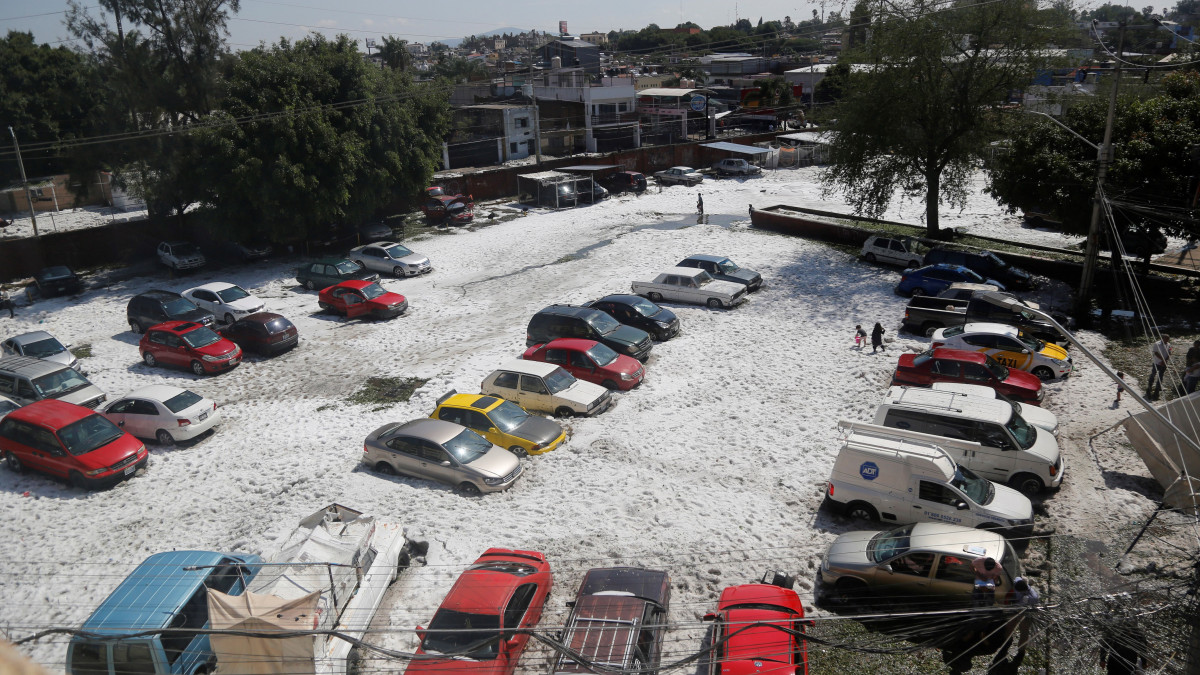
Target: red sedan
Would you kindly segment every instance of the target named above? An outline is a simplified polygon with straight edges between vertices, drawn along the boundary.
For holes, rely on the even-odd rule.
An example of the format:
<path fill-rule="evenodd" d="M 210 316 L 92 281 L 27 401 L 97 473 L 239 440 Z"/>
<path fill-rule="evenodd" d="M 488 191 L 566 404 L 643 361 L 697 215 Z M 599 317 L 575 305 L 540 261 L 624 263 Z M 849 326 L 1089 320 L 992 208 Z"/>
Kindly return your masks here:
<path fill-rule="evenodd" d="M 804 619 L 804 609 L 798 596 L 793 590 L 776 585 L 757 583 L 728 587 L 721 593 L 716 613 L 707 614 L 703 619 L 714 622 L 712 642 L 718 645 L 708 660 L 709 675 L 800 675 L 808 673 L 806 642 L 802 635 L 811 621 Z"/>
<path fill-rule="evenodd" d="M 322 310 L 332 310 L 351 318 L 370 316 L 383 319 L 392 318 L 404 313 L 408 307 L 408 302 L 405 296 L 387 291 L 376 282 L 351 280 L 342 282 L 321 290 L 319 294 L 319 305 Z"/>
<path fill-rule="evenodd" d="M 578 379 L 601 385 L 611 390 L 628 390 L 640 384 L 644 378 L 644 366 L 635 358 L 617 353 L 606 345 L 590 340 L 574 338 L 558 338 L 546 343 L 532 346 L 523 353 L 522 359 L 557 364 Z"/>
<path fill-rule="evenodd" d="M 984 353 L 943 348 L 937 348 L 915 355 L 910 353 L 901 355 L 892 380 L 892 385 L 929 386 L 935 382 L 956 382 L 989 386 L 1001 394 L 1025 403 L 1039 406 L 1045 396 L 1040 379 L 1029 373 L 1003 366 Z"/>
<path fill-rule="evenodd" d="M 234 342 L 222 337 L 212 330 L 199 323 L 184 321 L 167 321 L 153 326 L 145 332 L 139 343 L 139 350 L 146 365 L 152 367 L 160 364 L 188 368 L 197 375 L 213 374 L 232 368 L 241 363 L 243 352 Z"/>
<path fill-rule="evenodd" d="M 488 550 L 459 577 L 435 614 L 428 628 L 416 628 L 421 641 L 416 657 L 409 664 L 406 673 L 486 673 L 496 675 L 511 675 L 530 638 L 528 632 L 513 632 L 536 627 L 553 584 L 550 567 L 543 554 L 536 552 L 493 548 Z"/>

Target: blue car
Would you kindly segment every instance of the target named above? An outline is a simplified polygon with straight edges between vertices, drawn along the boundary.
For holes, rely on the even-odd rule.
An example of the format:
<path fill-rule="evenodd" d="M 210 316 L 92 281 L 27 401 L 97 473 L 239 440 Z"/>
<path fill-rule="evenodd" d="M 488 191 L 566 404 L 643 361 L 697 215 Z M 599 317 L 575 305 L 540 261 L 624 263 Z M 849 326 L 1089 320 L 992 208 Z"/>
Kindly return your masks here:
<path fill-rule="evenodd" d="M 212 588 L 230 595 L 241 595 L 263 561 L 258 556 L 197 551 L 173 551 L 152 555 L 141 564 L 103 601 L 82 626 L 82 634 L 70 640 L 65 671 L 71 675 L 96 675 L 100 673 L 135 673 L 165 675 L 194 675 L 200 671 L 211 672 L 215 659 L 208 635 L 192 632 L 209 626 L 207 589 Z M 133 635 L 150 631 L 164 631 L 160 633 Z"/>
<path fill-rule="evenodd" d="M 947 264 L 934 264 L 904 273 L 900 282 L 895 289 L 896 293 L 905 296 L 917 296 L 924 295 L 935 296 L 946 289 L 955 282 L 985 283 L 995 285 L 1002 291 L 1006 290 L 1004 285 L 997 281 L 990 279 L 986 279 L 970 269 L 962 266 Z"/>

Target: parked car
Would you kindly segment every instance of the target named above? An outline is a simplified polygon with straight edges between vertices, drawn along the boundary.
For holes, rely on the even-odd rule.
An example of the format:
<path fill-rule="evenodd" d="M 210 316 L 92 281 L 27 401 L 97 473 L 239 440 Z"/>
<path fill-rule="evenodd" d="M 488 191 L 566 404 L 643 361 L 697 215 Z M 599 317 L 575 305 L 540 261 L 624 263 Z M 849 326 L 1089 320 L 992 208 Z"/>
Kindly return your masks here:
<path fill-rule="evenodd" d="M 969 268 L 981 277 L 1000 280 L 996 284 L 1019 290 L 1031 290 L 1036 286 L 1035 277 L 1025 270 L 1010 264 L 991 251 L 965 251 L 939 247 L 935 247 L 925 254 L 924 264 L 950 264 Z"/>
<path fill-rule="evenodd" d="M 70 267 L 60 265 L 42 268 L 34 276 L 34 285 L 41 297 L 49 298 L 61 295 L 71 295 L 79 293 L 83 290 L 83 285 L 77 274 Z"/>
<path fill-rule="evenodd" d="M 421 205 L 421 209 L 428 221 L 432 223 L 448 222 L 454 225 L 464 225 L 473 221 L 474 213 L 473 196 L 460 194 L 449 195 L 439 186 L 427 188 L 426 193 Z"/>
<path fill-rule="evenodd" d="M 247 262 L 265 259 L 274 253 L 272 245 L 264 239 L 254 237 L 242 240 L 231 240 L 224 243 L 224 252 L 227 257 L 238 261 Z"/>
<path fill-rule="evenodd" d="M 105 393 L 75 369 L 61 363 L 24 356 L 0 356 L 0 394 L 8 397 L 23 405 L 45 399 L 56 399 L 94 409 L 107 399 Z"/>
<path fill-rule="evenodd" d="M 499 397 L 470 394 L 460 394 L 453 390 L 437 400 L 437 407 L 429 417 L 458 424 L 478 433 L 494 444 L 506 448 L 519 458 L 531 454 L 542 454 L 556 450 L 566 439 L 566 434 L 561 425 L 554 421 L 537 415 L 532 415 L 516 404 Z"/>
<path fill-rule="evenodd" d="M 1010 544 L 999 532 L 944 523 L 914 523 L 883 531 L 852 531 L 838 536 L 823 557 L 819 571 L 820 589 L 845 602 L 870 604 L 881 601 L 935 608 L 967 607 L 973 604 L 975 573 L 971 564 L 978 559 L 993 558 L 1000 569 L 991 604 L 1007 605 L 1014 578 L 1024 575 L 1020 560 Z"/>
<path fill-rule="evenodd" d="M 385 222 L 379 221 L 361 223 L 357 228 L 360 239 L 366 241 L 377 241 L 390 239 L 393 235 L 393 230 Z"/>
<path fill-rule="evenodd" d="M 1014 310 L 1007 306 L 997 305 L 975 294 L 968 301 L 946 297 L 915 296 L 907 303 L 901 328 L 912 333 L 929 337 L 939 328 L 973 322 L 1003 323 L 1015 326 L 1035 338 L 1064 346 L 1068 344 L 1065 337 L 1052 325 L 1025 309 Z M 1074 319 L 1059 314 L 1051 314 L 1057 323 L 1069 329 L 1075 325 Z M 1034 303 L 1012 298 L 1021 306 L 1035 308 Z M 1011 294 L 1002 294 L 1011 298 Z"/>
<path fill-rule="evenodd" d="M 68 675 L 99 675 L 103 673 L 138 673 L 148 675 L 196 675 L 215 671 L 216 659 L 210 645 L 210 634 L 196 632 L 210 627 L 207 589 L 235 596 L 244 593 L 249 582 L 261 568 L 262 559 L 258 555 L 192 551 L 170 551 L 150 556 L 122 581 L 82 625 L 81 632 L 72 638 L 67 652 L 65 668 Z"/>
<path fill-rule="evenodd" d="M 977 323 L 973 322 L 936 330 L 932 336 L 932 348 L 944 347 L 987 354 L 1002 365 L 1031 373 L 1044 382 L 1067 377 L 1073 372 L 1072 360 L 1065 349 L 1055 344 L 1044 342 L 1026 334 L 1017 327 L 998 323 Z"/>
<path fill-rule="evenodd" d="M 195 322 L 169 321 L 149 328 L 139 342 L 139 350 L 146 365 L 152 367 L 163 365 L 190 369 L 197 376 L 221 372 L 237 366 L 241 361 L 243 353 L 235 343 L 222 337 L 211 329 Z"/>
<path fill-rule="evenodd" d="M 5 340 L 0 346 L 0 354 L 7 355 L 25 356 L 55 362 L 78 370 L 78 360 L 69 350 L 70 345 L 65 345 L 52 335 L 45 331 L 38 330 L 21 334 Z"/>
<path fill-rule="evenodd" d="M 170 446 L 177 442 L 194 440 L 212 429 L 222 420 L 216 402 L 186 389 L 167 385 L 148 385 L 108 403 L 99 410 L 104 416 L 128 433 L 142 439 L 154 439 L 161 445 Z"/>
<path fill-rule="evenodd" d="M 350 318 L 355 318 L 368 316 L 379 319 L 393 318 L 402 314 L 408 309 L 408 301 L 403 295 L 387 291 L 376 282 L 360 281 L 345 281 L 323 289 L 319 293 L 319 305 L 322 310 L 331 310 Z"/>
<path fill-rule="evenodd" d="M 623 171 L 615 174 L 603 180 L 603 184 L 611 193 L 616 194 L 622 193 L 628 191 L 639 193 L 644 192 L 647 188 L 647 183 L 646 178 L 643 174 L 633 171 Z"/>
<path fill-rule="evenodd" d="M 991 284 L 984 284 L 969 282 L 954 282 L 946 289 L 937 294 L 936 298 L 968 301 L 973 298 L 981 296 L 986 293 L 1000 293 L 1000 288 Z M 1037 307 L 1036 303 L 1028 303 L 1030 306 Z"/>
<path fill-rule="evenodd" d="M 296 281 L 310 290 L 320 290 L 344 281 L 356 280 L 373 282 L 379 280 L 379 274 L 368 270 L 360 263 L 354 260 L 330 258 L 315 261 L 304 265 L 296 269 Z"/>
<path fill-rule="evenodd" d="M 405 423 L 388 423 L 375 430 L 366 438 L 362 463 L 381 473 L 391 475 L 402 474 L 455 486 L 460 493 L 471 496 L 509 489 L 523 472 L 520 461 L 513 453 L 492 443 L 475 432 L 460 425 L 440 420 L 421 418 Z"/>
<path fill-rule="evenodd" d="M 522 355 L 523 359 L 558 365 L 578 379 L 603 386 L 607 389 L 626 391 L 639 385 L 644 377 L 644 366 L 636 359 L 616 352 L 602 343 L 591 340 L 571 338 L 558 338 L 547 343 L 530 346 Z"/>
<path fill-rule="evenodd" d="M 637 295 L 613 294 L 584 304 L 583 306 L 601 310 L 623 324 L 646 331 L 655 340 L 664 341 L 676 336 L 681 330 L 680 321 L 673 312 Z"/>
<path fill-rule="evenodd" d="M 677 166 L 659 171 L 654 174 L 655 179 L 662 185 L 681 185 L 692 186 L 699 185 L 703 179 L 703 175 L 689 166 Z"/>
<path fill-rule="evenodd" d="M 721 176 L 728 176 L 735 175 L 742 176 L 761 175 L 762 169 L 746 160 L 742 159 L 727 158 L 717 161 L 712 165 L 712 169 Z"/>
<path fill-rule="evenodd" d="M 11 412 L 0 421 L 0 450 L 9 469 L 19 474 L 28 468 L 65 480 L 79 489 L 91 489 L 109 486 L 132 475 L 147 465 L 149 457 L 145 445 L 93 410 L 55 399 L 48 399 L 31 403 Z"/>
<path fill-rule="evenodd" d="M 21 407 L 18 403 L 9 397 L 0 395 L 0 421 L 11 412 Z"/>
<path fill-rule="evenodd" d="M 490 548 L 461 574 L 441 604 L 427 628 L 416 627 L 421 641 L 417 655 L 444 655 L 443 658 L 411 659 L 405 672 L 438 675 L 449 673 L 485 673 L 491 675 L 512 675 L 530 638 L 530 631 L 539 621 L 553 584 L 550 566 L 542 552 Z"/>
<path fill-rule="evenodd" d="M 347 257 L 351 260 L 356 261 L 369 270 L 401 277 L 416 276 L 432 272 L 430 260 L 425 256 L 416 253 L 403 245 L 388 241 L 379 241 L 374 243 L 352 248 Z"/>
<path fill-rule="evenodd" d="M 605 411 L 612 406 L 612 393 L 598 385 L 578 380 L 560 367 L 552 364 L 516 359 L 506 363 L 483 380 L 480 393 L 504 398 L 517 403 L 525 409 L 550 413 L 560 417 L 570 417 L 576 415 L 595 416 Z"/>
<path fill-rule="evenodd" d="M 753 292 L 761 288 L 763 282 L 760 274 L 752 270 L 740 267 L 727 257 L 703 254 L 695 254 L 677 263 L 676 267 L 685 267 L 702 269 L 709 273 L 714 279 L 742 284 L 748 292 Z"/>
<path fill-rule="evenodd" d="M 190 321 L 213 327 L 215 319 L 211 312 L 204 310 L 177 293 L 155 289 L 134 296 L 127 305 L 127 320 L 133 333 L 141 333 L 150 326 L 169 321 Z"/>
<path fill-rule="evenodd" d="M 931 385 L 931 390 L 954 392 L 969 397 L 978 397 L 988 400 L 999 400 L 1011 406 L 1014 413 L 1019 415 L 1029 423 L 1037 427 L 1057 436 L 1059 432 L 1059 422 L 1057 416 L 1044 408 L 1020 403 L 998 392 L 989 386 L 956 382 L 936 382 Z"/>
<path fill-rule="evenodd" d="M 631 286 L 634 293 L 643 296 L 656 303 L 666 300 L 705 305 L 711 308 L 731 308 L 746 301 L 747 287 L 743 284 L 726 281 L 716 280 L 704 270 L 684 267 L 672 267 L 661 273 L 652 281 L 634 281 Z"/>
<path fill-rule="evenodd" d="M 235 343 L 244 351 L 253 351 L 265 356 L 273 356 L 295 347 L 298 343 L 298 330 L 290 321 L 281 315 L 268 312 L 260 312 L 243 317 L 232 324 L 217 330 L 221 336 Z"/>
<path fill-rule="evenodd" d="M 593 180 L 590 184 L 583 184 L 578 194 L 580 200 L 584 202 L 593 204 L 601 201 L 609 196 L 609 192 L 597 182 Z"/>
<path fill-rule="evenodd" d="M 181 241 L 161 242 L 156 249 L 160 262 L 176 271 L 194 269 L 204 266 L 206 262 L 204 255 L 194 243 Z"/>
<path fill-rule="evenodd" d="M 945 348 L 937 348 L 918 354 L 907 353 L 900 356 L 891 384 L 896 385 L 928 386 L 935 382 L 960 382 L 990 386 L 999 392 L 1020 402 L 1040 406 L 1044 393 L 1041 381 L 1030 373 L 1006 368 L 985 354 Z"/>
<path fill-rule="evenodd" d="M 668 574 L 662 571 L 631 567 L 593 568 L 586 573 L 574 600 L 561 642 L 589 663 L 600 663 L 608 668 L 624 672 L 656 673 L 662 659 L 663 643 L 668 625 L 668 614 L 671 588 Z M 553 675 L 596 672 L 591 668 L 560 652 L 551 671 Z"/>
<path fill-rule="evenodd" d="M 704 671 L 709 675 L 739 674 L 752 675 L 808 675 L 806 640 L 802 635 L 813 622 L 805 619 L 804 607 L 797 594 L 790 586 L 763 582 L 726 587 L 722 592 L 715 612 L 707 613 L 702 619 L 713 622 L 709 643 L 717 647 L 703 662 L 708 666 Z"/>
<path fill-rule="evenodd" d="M 214 282 L 183 291 L 182 296 L 201 308 L 210 312 L 216 317 L 221 317 L 226 324 L 231 324 L 238 319 L 263 310 L 265 303 L 239 286 L 225 282 Z"/>
<path fill-rule="evenodd" d="M 967 282 L 992 284 L 1004 291 L 1004 286 L 998 282 L 991 279 L 985 279 L 966 267 L 946 264 L 933 264 L 914 270 L 907 270 L 903 275 L 900 282 L 895 288 L 895 293 L 904 296 L 915 296 L 929 295 L 934 296 L 945 290 L 954 282 Z"/>
<path fill-rule="evenodd" d="M 593 340 L 604 344 L 615 351 L 645 362 L 652 349 L 652 341 L 648 333 L 640 329 L 625 325 L 598 309 L 569 305 L 550 305 L 532 316 L 527 328 L 526 347 L 545 343 L 557 338 L 570 337 Z"/>
<path fill-rule="evenodd" d="M 861 256 L 869 263 L 881 262 L 898 265 L 908 268 L 916 268 L 921 266 L 923 258 L 923 246 L 914 239 L 904 236 L 890 236 L 875 235 L 868 237 L 861 250 Z"/>

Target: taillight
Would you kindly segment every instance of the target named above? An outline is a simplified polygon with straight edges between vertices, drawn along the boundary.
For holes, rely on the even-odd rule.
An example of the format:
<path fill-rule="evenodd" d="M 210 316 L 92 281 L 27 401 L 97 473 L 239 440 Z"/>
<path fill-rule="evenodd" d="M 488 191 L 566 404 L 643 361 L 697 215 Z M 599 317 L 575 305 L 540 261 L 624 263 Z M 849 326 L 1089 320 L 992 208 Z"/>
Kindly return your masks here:
<path fill-rule="evenodd" d="M 531 448 L 530 449 L 531 452 L 535 452 L 539 451 L 542 447 L 542 445 L 540 444 L 533 444 Z"/>
<path fill-rule="evenodd" d="M 188 419 L 178 418 L 177 423 L 179 427 L 182 427 L 190 425 L 190 420 Z"/>
<path fill-rule="evenodd" d="M 1050 465 L 1049 469 L 1049 473 L 1052 477 L 1057 475 L 1057 471 L 1058 471 L 1057 467 L 1054 465 Z"/>
<path fill-rule="evenodd" d="M 368 453 L 369 451 L 369 447 L 366 445 L 364 445 L 364 453 Z"/>
<path fill-rule="evenodd" d="M 215 401 L 214 400 L 213 406 L 213 410 L 215 410 L 217 409 L 217 405 Z"/>
<path fill-rule="evenodd" d="M 828 482 L 828 496 L 832 497 L 834 494 L 834 485 L 832 482 Z"/>

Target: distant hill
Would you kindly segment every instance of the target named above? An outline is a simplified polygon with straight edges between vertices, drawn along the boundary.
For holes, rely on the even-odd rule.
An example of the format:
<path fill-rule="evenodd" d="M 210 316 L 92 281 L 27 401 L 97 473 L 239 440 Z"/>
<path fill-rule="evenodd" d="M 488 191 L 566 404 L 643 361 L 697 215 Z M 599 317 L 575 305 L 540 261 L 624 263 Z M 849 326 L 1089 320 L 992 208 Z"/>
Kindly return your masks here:
<path fill-rule="evenodd" d="M 507 34 L 528 33 L 531 29 L 526 28 L 508 27 L 504 27 L 485 32 L 474 34 L 480 37 L 487 37 Z M 461 39 L 446 39 L 440 41 L 451 47 L 458 47 L 463 40 Z"/>

